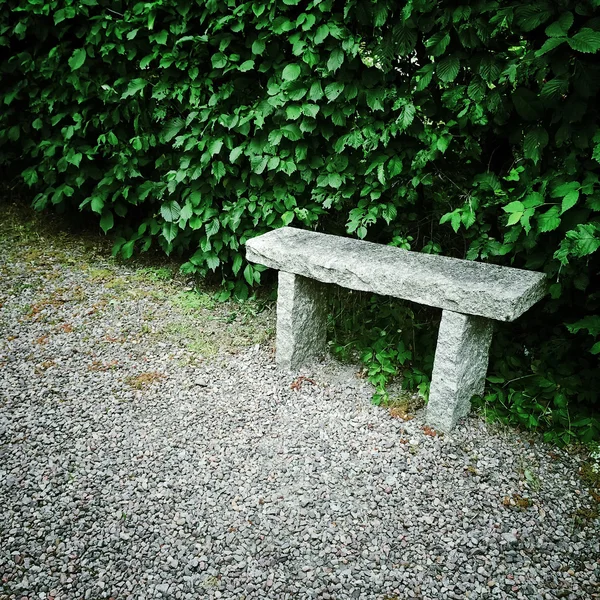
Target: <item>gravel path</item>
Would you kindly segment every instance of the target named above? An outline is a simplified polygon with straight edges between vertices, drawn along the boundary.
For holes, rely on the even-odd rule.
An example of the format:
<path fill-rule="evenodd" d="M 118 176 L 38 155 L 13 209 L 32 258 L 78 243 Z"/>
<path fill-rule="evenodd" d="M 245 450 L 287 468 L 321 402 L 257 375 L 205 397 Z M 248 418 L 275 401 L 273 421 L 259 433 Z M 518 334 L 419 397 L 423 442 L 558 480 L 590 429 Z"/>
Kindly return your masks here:
<path fill-rule="evenodd" d="M 16 237 L 13 229 L 0 260 L 0 599 L 113 600 L 158 598 L 295 599 L 595 598 L 600 596 L 600 531 L 595 504 L 578 474 L 582 458 L 488 426 L 476 416 L 443 438 L 424 428 L 420 416 L 406 423 L 369 404 L 369 387 L 348 368 L 328 362 L 304 372 L 304 381 L 275 371 L 271 345 L 272 315 L 268 310 L 255 316 L 232 304 L 213 306 L 206 297 L 197 307 L 178 281 L 156 281 L 160 272 L 116 265 L 77 242 L 65 250 L 48 238 Z M 189 331 L 190 318 L 202 335 Z"/>

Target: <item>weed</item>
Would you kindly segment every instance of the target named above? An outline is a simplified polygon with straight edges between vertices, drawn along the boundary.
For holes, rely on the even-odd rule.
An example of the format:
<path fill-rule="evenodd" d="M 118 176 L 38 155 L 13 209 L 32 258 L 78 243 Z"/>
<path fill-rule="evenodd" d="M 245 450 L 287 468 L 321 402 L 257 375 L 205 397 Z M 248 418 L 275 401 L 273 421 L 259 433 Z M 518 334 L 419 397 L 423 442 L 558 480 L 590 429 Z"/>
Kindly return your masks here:
<path fill-rule="evenodd" d="M 389 411 L 390 416 L 393 418 L 398 418 L 405 421 L 412 420 L 414 417 L 414 412 L 423 406 L 423 401 L 421 397 L 405 392 L 403 392 L 398 395 L 392 397 L 388 397 L 382 402 L 381 406 Z"/>
<path fill-rule="evenodd" d="M 105 285 L 106 288 L 115 290 L 116 291 L 121 291 L 128 290 L 131 285 L 127 278 L 121 277 L 122 276 L 117 276 L 107 283 Z"/>
<path fill-rule="evenodd" d="M 525 480 L 529 489 L 535 492 L 539 492 L 541 488 L 541 481 L 535 470 L 536 466 L 527 461 L 523 458 L 521 458 L 519 472 L 520 474 Z"/>
<path fill-rule="evenodd" d="M 529 508 L 532 504 L 531 500 L 516 493 L 513 493 L 512 496 L 505 496 L 502 501 L 502 504 L 507 507 L 512 508 L 524 509 Z"/>
<path fill-rule="evenodd" d="M 88 367 L 88 371 L 103 372 L 116 369 L 118 366 L 118 360 L 114 360 L 106 363 L 104 363 L 98 360 L 94 360 Z"/>
<path fill-rule="evenodd" d="M 405 389 L 416 390 L 425 400 L 428 394 L 430 374 L 433 362 L 434 347 L 431 341 L 431 330 L 435 330 L 437 319 L 430 310 L 410 303 L 375 295 L 332 287 L 330 317 L 328 323 L 328 334 L 332 351 L 343 362 L 361 361 L 365 367 L 368 379 L 376 388 L 372 401 L 378 405 L 385 405 L 390 398 L 386 387 L 397 377 L 401 375 Z"/>
<path fill-rule="evenodd" d="M 595 507 L 578 508 L 573 515 L 573 519 L 575 527 L 579 529 L 583 529 L 592 522 L 600 517 L 600 513 L 597 506 L 593 506 Z"/>
<path fill-rule="evenodd" d="M 135 389 L 140 390 L 144 390 L 148 388 L 152 385 L 164 379 L 165 379 L 165 375 L 157 372 L 147 372 L 134 376 L 130 376 L 125 379 L 126 384 Z"/>
<path fill-rule="evenodd" d="M 309 383 L 316 386 L 317 385 L 315 381 L 315 380 L 305 376 L 299 376 L 291 383 L 290 388 L 295 391 L 299 391 L 302 387 L 304 383 Z"/>
<path fill-rule="evenodd" d="M 53 360 L 49 360 L 43 362 L 35 368 L 35 372 L 39 375 L 43 374 L 46 370 L 55 366 L 56 366 L 56 362 Z"/>
<path fill-rule="evenodd" d="M 600 471 L 597 467 L 597 463 L 589 461 L 591 462 L 585 462 L 580 468 L 579 474 L 584 483 L 591 488 L 595 488 L 600 489 Z"/>

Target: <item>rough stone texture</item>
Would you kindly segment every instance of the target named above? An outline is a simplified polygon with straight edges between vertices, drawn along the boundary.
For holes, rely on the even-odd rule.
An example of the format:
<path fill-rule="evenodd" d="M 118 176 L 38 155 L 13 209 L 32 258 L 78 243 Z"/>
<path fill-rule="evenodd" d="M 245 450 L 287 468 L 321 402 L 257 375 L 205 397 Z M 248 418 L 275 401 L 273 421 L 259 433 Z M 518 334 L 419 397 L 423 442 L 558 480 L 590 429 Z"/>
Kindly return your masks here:
<path fill-rule="evenodd" d="M 493 323 L 488 319 L 466 315 L 445 310 L 442 314 L 442 319 L 439 331 L 427 412 L 427 422 L 436 429 L 447 432 L 454 427 L 458 420 L 469 413 L 471 397 L 483 392 L 488 362 L 488 354 L 493 332 Z"/>
<path fill-rule="evenodd" d="M 250 261 L 327 283 L 334 283 L 343 287 L 386 295 L 448 310 L 512 322 L 546 294 L 546 276 L 542 273 L 408 251 L 393 247 L 286 227 L 249 240 L 246 245 L 246 257 Z"/>
<path fill-rule="evenodd" d="M 323 285 L 313 280 L 300 276 L 280 271 L 279 276 L 277 312 L 276 361 L 279 367 L 289 370 L 296 370 L 310 360 L 324 355 L 326 350 L 326 309 Z"/>

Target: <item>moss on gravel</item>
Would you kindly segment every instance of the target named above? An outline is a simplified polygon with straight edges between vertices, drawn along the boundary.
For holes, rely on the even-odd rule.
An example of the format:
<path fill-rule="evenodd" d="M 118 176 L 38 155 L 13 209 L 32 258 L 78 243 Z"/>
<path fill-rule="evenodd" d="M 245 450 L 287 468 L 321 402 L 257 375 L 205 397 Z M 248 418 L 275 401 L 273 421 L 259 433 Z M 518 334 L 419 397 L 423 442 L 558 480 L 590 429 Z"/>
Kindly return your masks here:
<path fill-rule="evenodd" d="M 271 340 L 274 334 L 274 313 L 272 304 L 264 300 L 252 299 L 242 303 L 236 301 L 218 302 L 214 297 L 219 289 L 178 274 L 178 263 L 155 253 L 127 262 L 111 257 L 109 238 L 88 230 L 78 228 L 54 215 L 40 215 L 21 203 L 2 200 L 0 204 L 0 248 L 4 256 L 0 274 L 0 322 L 2 305 L 10 298 L 19 303 L 18 299 L 25 290 L 33 291 L 33 300 L 30 296 L 21 306 L 22 318 L 51 321 L 52 307 L 64 303 L 85 308 L 88 315 L 100 319 L 110 316 L 112 309 L 121 302 L 143 303 L 142 322 L 153 321 L 152 327 L 143 324 L 136 333 L 140 338 L 146 335 L 163 336 L 206 359 L 221 352 L 234 353 L 246 347 Z M 64 290 L 60 288 L 61 273 L 64 268 L 78 270 L 91 286 L 101 286 L 104 292 L 101 300 L 87 307 L 85 288 Z M 50 294 L 47 289 L 51 282 L 54 289 Z"/>

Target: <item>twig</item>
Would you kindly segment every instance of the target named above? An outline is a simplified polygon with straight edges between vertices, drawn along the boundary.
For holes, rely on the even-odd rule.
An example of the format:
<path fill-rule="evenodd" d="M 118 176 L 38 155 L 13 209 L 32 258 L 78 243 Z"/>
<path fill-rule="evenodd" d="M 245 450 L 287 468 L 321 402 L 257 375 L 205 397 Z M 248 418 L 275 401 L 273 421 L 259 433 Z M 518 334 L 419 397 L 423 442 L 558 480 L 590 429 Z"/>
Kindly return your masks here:
<path fill-rule="evenodd" d="M 125 15 L 114 10 L 109 8 L 106 8 L 107 11 L 112 13 L 124 19 Z"/>

